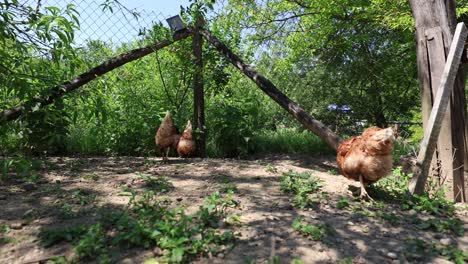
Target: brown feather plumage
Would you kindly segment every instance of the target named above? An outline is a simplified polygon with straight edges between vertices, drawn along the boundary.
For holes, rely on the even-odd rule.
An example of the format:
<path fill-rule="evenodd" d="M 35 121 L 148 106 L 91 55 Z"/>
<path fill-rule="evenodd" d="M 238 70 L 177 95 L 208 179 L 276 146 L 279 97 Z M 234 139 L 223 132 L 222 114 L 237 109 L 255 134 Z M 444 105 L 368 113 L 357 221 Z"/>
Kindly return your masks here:
<path fill-rule="evenodd" d="M 392 128 L 383 129 L 376 127 L 370 127 L 363 132 L 361 136 L 357 136 L 346 140 L 340 143 L 337 152 L 337 160 L 338 166 L 342 174 L 347 178 L 359 181 L 359 176 L 361 175 L 365 185 L 373 183 L 386 176 L 390 173 L 393 165 L 393 161 L 391 153 L 393 148 L 394 136 Z"/>
<path fill-rule="evenodd" d="M 157 131 L 155 138 L 155 142 L 157 147 L 162 153 L 163 157 L 163 161 L 168 159 L 168 152 L 170 148 L 176 149 L 180 138 L 177 129 L 174 125 L 171 115 L 169 111 L 167 111 L 166 115 Z"/>
<path fill-rule="evenodd" d="M 196 147 L 195 142 L 192 137 L 192 126 L 190 121 L 188 121 L 185 129 L 181 136 L 179 141 L 178 143 L 177 150 L 178 154 L 182 157 L 188 157 L 192 156 L 195 152 Z"/>

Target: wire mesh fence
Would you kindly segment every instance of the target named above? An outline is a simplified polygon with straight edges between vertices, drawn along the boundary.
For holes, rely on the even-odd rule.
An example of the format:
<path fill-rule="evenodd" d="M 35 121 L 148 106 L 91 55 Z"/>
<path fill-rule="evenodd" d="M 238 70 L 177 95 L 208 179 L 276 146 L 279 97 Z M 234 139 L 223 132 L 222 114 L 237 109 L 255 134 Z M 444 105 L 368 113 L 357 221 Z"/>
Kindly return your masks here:
<path fill-rule="evenodd" d="M 112 47 L 118 47 L 125 43 L 132 43 L 133 45 L 142 46 L 145 33 L 149 30 L 156 24 L 162 24 L 167 26 L 166 19 L 171 16 L 177 14 L 166 14 L 158 10 L 146 10 L 142 8 L 129 8 L 117 1 L 93 0 L 26 0 L 23 4 L 31 7 L 43 13 L 47 7 L 53 6 L 64 10 L 68 5 L 72 4 L 74 8 L 78 13 L 79 25 L 79 29 L 75 31 L 75 41 L 74 46 L 81 47 L 85 46 L 87 42 L 94 40 L 99 40 L 107 44 Z"/>

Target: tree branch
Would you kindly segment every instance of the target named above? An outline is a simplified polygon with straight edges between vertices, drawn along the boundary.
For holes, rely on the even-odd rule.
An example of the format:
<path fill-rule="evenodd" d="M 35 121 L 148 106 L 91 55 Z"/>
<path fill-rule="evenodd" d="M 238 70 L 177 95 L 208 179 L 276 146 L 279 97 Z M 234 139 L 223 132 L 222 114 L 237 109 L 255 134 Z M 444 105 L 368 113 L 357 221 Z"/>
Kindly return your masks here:
<path fill-rule="evenodd" d="M 189 30 L 185 30 L 174 35 L 172 40 L 164 40 L 146 47 L 133 50 L 125 53 L 113 58 L 94 68 L 89 71 L 82 74 L 71 80 L 51 88 L 50 89 L 49 95 L 43 96 L 37 96 L 22 104 L 12 108 L 0 112 L 0 124 L 17 119 L 23 114 L 28 113 L 33 111 L 33 109 L 42 108 L 47 105 L 52 104 L 55 100 L 60 98 L 65 95 L 65 94 L 75 90 L 100 76 L 110 71 L 127 63 L 145 56 L 156 50 L 158 50 L 170 45 L 179 40 L 186 38 L 192 34 Z"/>

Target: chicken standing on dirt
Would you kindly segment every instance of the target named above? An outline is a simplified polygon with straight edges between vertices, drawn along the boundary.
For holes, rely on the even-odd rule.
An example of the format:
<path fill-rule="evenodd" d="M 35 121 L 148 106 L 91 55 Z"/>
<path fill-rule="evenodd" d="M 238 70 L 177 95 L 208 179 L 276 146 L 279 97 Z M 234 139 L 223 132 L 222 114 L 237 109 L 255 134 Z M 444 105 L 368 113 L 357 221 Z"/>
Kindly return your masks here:
<path fill-rule="evenodd" d="M 155 138 L 156 145 L 162 155 L 163 162 L 167 162 L 170 148 L 176 149 L 179 142 L 180 136 L 177 129 L 174 125 L 169 111 L 168 110 L 160 126 L 157 131 Z"/>
<path fill-rule="evenodd" d="M 194 154 L 196 147 L 195 142 L 192 137 L 192 126 L 190 120 L 189 120 L 184 131 L 181 136 L 177 147 L 177 151 L 180 156 L 186 158 L 191 156 Z"/>
<path fill-rule="evenodd" d="M 361 198 L 372 200 L 365 189 L 366 185 L 373 183 L 386 176 L 390 173 L 393 165 L 393 161 L 391 153 L 393 148 L 394 134 L 391 128 L 382 129 L 377 127 L 369 127 L 361 134 L 363 135 L 350 138 L 340 143 L 337 152 L 337 160 L 338 166 L 342 174 L 346 177 L 360 182 Z"/>

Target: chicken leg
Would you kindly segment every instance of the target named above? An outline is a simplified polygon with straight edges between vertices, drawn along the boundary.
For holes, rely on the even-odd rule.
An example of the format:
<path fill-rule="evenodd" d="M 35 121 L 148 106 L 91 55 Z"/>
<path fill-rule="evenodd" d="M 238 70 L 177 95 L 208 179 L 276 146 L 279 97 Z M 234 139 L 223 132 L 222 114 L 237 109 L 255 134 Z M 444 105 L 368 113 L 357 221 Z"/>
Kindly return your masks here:
<path fill-rule="evenodd" d="M 361 190 L 360 194 L 360 198 L 366 200 L 373 201 L 373 200 L 369 195 L 365 189 L 365 186 L 363 181 L 363 177 L 360 173 L 359 177 L 360 183 L 360 190 Z"/>
<path fill-rule="evenodd" d="M 168 147 L 165 152 L 166 152 L 164 156 L 165 156 L 165 160 L 164 158 L 165 163 L 169 163 L 168 155 L 169 155 L 170 148 Z"/>

